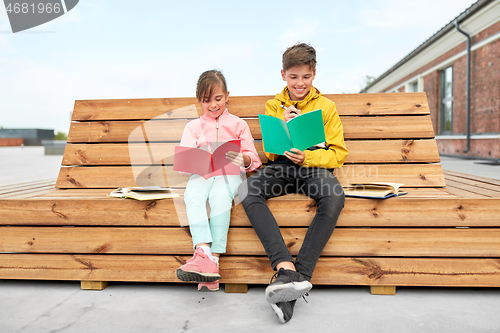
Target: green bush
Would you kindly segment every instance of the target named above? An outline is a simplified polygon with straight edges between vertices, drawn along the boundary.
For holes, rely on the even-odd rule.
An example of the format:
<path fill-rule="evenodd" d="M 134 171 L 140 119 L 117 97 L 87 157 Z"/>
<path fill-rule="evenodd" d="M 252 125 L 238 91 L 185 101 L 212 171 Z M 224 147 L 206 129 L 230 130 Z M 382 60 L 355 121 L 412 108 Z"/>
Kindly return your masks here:
<path fill-rule="evenodd" d="M 67 136 L 66 133 L 58 131 L 56 135 L 55 133 L 54 140 L 65 140 L 65 141 L 67 140 Z"/>

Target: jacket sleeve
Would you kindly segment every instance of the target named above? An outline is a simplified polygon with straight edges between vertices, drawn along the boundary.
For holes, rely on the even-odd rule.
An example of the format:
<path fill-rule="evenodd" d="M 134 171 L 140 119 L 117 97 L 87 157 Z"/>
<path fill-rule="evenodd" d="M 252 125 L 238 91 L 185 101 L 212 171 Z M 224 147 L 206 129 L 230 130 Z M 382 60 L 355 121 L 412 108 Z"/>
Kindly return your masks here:
<path fill-rule="evenodd" d="M 259 168 L 262 164 L 262 163 L 255 148 L 254 141 L 253 137 L 252 137 L 250 129 L 247 123 L 243 120 L 241 120 L 242 124 L 241 128 L 241 132 L 239 133 L 239 137 L 241 141 L 241 152 L 246 155 L 250 157 L 251 161 L 248 167 L 243 167 L 242 170 L 244 172 L 250 172 L 255 170 Z"/>
<path fill-rule="evenodd" d="M 340 118 L 337 112 L 335 103 L 330 107 L 323 109 L 323 113 L 325 133 L 326 142 L 325 142 L 327 149 L 319 149 L 311 151 L 307 150 L 305 152 L 305 161 L 300 165 L 308 167 L 340 168 L 343 164 L 348 154 L 348 151 L 345 145 L 344 139 L 343 128 Z"/>
<path fill-rule="evenodd" d="M 196 145 L 197 139 L 195 135 L 195 132 L 193 128 L 193 123 L 189 122 L 185 127 L 182 135 L 181 140 L 179 145 L 181 146 L 188 147 L 197 148 Z M 187 172 L 179 171 L 180 174 L 186 176 L 191 176 L 192 174 Z M 175 161 L 175 157 L 174 155 L 174 159 Z"/>
<path fill-rule="evenodd" d="M 185 126 L 181 139 L 180 144 L 180 146 L 197 148 L 196 144 L 197 140 L 193 126 L 194 128 L 194 123 L 190 122 Z"/>

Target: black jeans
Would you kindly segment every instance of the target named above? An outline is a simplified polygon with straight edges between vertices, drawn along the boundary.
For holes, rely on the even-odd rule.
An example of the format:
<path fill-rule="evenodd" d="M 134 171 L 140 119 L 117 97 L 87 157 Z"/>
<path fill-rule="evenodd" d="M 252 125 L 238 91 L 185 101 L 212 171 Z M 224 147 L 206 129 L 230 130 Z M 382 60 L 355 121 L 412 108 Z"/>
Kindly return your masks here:
<path fill-rule="evenodd" d="M 289 164 L 273 164 L 265 167 L 244 181 L 239 188 L 239 196 L 248 217 L 265 250 L 274 270 L 279 262 L 288 261 L 294 262 L 297 270 L 306 278 L 310 280 L 317 262 L 335 227 L 338 218 L 344 206 L 345 196 L 341 185 L 330 170 L 322 168 L 310 168 Z M 301 193 L 314 199 L 317 204 L 317 212 L 309 227 L 295 263 L 284 241 L 276 221 L 266 203 L 266 199 L 293 193 Z"/>

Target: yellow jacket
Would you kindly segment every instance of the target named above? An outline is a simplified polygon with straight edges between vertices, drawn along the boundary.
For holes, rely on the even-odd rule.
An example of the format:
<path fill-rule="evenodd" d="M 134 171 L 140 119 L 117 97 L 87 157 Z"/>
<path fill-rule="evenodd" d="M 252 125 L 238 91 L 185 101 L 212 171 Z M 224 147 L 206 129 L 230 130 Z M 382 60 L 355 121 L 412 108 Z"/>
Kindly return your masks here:
<path fill-rule="evenodd" d="M 266 102 L 265 110 L 265 114 L 285 120 L 283 114 L 285 110 L 280 107 L 281 104 L 286 107 L 297 104 L 297 109 L 301 110 L 302 114 L 322 108 L 323 119 L 326 139 L 326 145 L 327 149 L 305 150 L 305 159 L 301 166 L 313 167 L 338 168 L 342 166 L 348 154 L 348 151 L 344 142 L 343 127 L 336 109 L 335 103 L 325 97 L 314 87 L 311 88 L 307 96 L 301 101 L 291 101 L 289 95 L 287 86 L 283 91 L 275 96 L 275 98 Z M 275 161 L 280 155 L 264 152 L 270 161 Z"/>

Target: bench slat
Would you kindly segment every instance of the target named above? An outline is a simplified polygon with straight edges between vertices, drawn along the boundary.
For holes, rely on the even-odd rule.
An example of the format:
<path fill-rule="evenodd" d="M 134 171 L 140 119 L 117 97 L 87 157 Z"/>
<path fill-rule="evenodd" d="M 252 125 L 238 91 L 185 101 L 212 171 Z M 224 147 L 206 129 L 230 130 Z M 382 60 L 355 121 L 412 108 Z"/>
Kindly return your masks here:
<path fill-rule="evenodd" d="M 450 183 L 465 189 L 479 193 L 488 196 L 496 198 L 500 198 L 500 186 L 492 184 L 470 179 L 463 178 L 458 176 L 448 175 L 447 179 Z"/>
<path fill-rule="evenodd" d="M 76 100 L 72 117 L 72 121 L 105 120 L 128 120 L 151 119 L 158 117 L 179 118 L 186 117 L 186 111 L 193 118 L 203 113 L 197 99 L 193 97 L 185 98 L 124 99 L 98 100 Z M 379 115 L 414 114 L 430 114 L 425 93 L 414 93 L 404 94 L 394 93 L 390 94 L 384 93 L 377 94 L 326 94 L 325 96 L 335 102 L 340 115 Z M 231 96 L 229 102 L 229 109 L 231 113 L 241 117 L 254 117 L 258 113 L 264 113 L 266 101 L 275 97 L 269 94 L 268 96 Z"/>
<path fill-rule="evenodd" d="M 0 227 L 0 252 L 45 253 L 80 253 L 141 254 L 192 254 L 192 241 L 188 228 L 160 228 L 76 227 Z M 462 257 L 500 257 L 500 229 L 457 229 L 453 228 L 441 229 L 436 228 L 428 229 L 354 228 L 337 228 L 322 253 L 323 256 L 357 256 Z M 265 255 L 265 252 L 253 228 L 229 228 L 227 255 Z M 284 240 L 292 255 L 297 255 L 306 233 L 307 228 L 280 228 Z"/>
<path fill-rule="evenodd" d="M 500 273 L 498 269 L 499 259 L 429 258 L 367 258 L 363 257 L 345 258 L 323 257 L 319 259 L 311 282 L 315 285 L 354 285 L 437 286 L 486 287 L 500 287 Z M 174 271 L 190 256 L 105 255 L 0 254 L 0 279 L 24 279 L 110 281 L 171 282 L 179 282 Z M 243 283 L 268 284 L 273 272 L 266 257 L 221 256 L 220 264 L 221 283 Z"/>
<path fill-rule="evenodd" d="M 58 179 L 55 188 L 112 188 L 157 185 L 184 189 L 189 178 L 173 170 L 171 166 L 154 166 L 134 167 L 140 180 L 135 181 L 133 168 L 129 166 L 108 166 L 104 167 L 61 167 Z M 407 187 L 440 187 L 445 186 L 445 181 L 440 164 L 383 164 L 379 165 L 349 164 L 334 172 L 342 185 L 367 181 L 382 181 L 402 183 Z M 167 181 L 165 181 L 164 173 L 167 177 Z"/>
<path fill-rule="evenodd" d="M 40 199 L 63 199 L 71 200 L 80 199 L 117 200 L 108 196 L 110 189 L 59 189 L 53 188 L 51 191 L 41 196 Z M 427 199 L 425 198 L 439 199 L 444 198 L 453 199 L 457 198 L 457 196 L 447 193 L 444 188 L 414 188 L 405 188 L 409 193 L 403 197 L 405 201 L 407 198 L 416 199 Z M 302 197 L 300 194 L 293 194 L 279 197 L 280 200 L 296 200 L 295 196 Z M 182 196 L 185 189 L 175 189 L 176 193 Z M 355 198 L 348 198 L 348 200 L 355 200 Z M 279 200 L 274 198 L 271 200 Z"/>
<path fill-rule="evenodd" d="M 143 144 L 75 144 L 67 145 L 61 165 L 88 165 L 92 166 L 103 165 L 130 165 L 130 154 L 133 154 L 134 161 L 141 160 L 148 164 L 150 160 L 150 152 L 155 158 L 152 164 L 162 164 L 161 158 L 163 157 L 163 163 L 169 165 L 173 164 L 174 147 L 179 143 L 152 143 L 147 146 Z M 346 146 L 350 152 L 345 163 L 388 163 L 441 162 L 435 140 L 426 140 L 380 140 L 372 141 L 366 140 L 346 141 Z M 267 162 L 267 158 L 263 152 L 261 141 L 254 141 L 255 147 L 263 163 Z"/>
<path fill-rule="evenodd" d="M 166 141 L 180 141 L 184 128 L 189 120 L 156 120 L 152 121 L 112 121 L 90 122 L 73 122 L 70 127 L 67 143 L 88 143 L 111 142 L 117 143 L 128 142 L 145 142 L 146 140 L 142 133 L 146 133 L 147 141 L 151 142 Z M 342 117 L 345 139 L 429 139 L 434 137 L 430 115 L 418 116 L 393 116 L 371 117 Z M 246 119 L 254 138 L 258 140 L 262 139 L 258 119 Z M 130 141 L 130 134 L 135 130 L 135 134 Z"/>
<path fill-rule="evenodd" d="M 479 187 L 473 185 L 465 184 L 462 182 L 458 182 L 454 180 L 450 179 L 445 180 L 449 186 L 455 187 L 477 194 L 492 198 L 500 198 L 500 192 L 493 190 L 486 189 Z"/>
<path fill-rule="evenodd" d="M 448 176 L 452 176 L 460 178 L 478 182 L 486 184 L 492 184 L 490 185 L 500 186 L 500 181 L 499 179 L 495 179 L 477 176 L 475 175 L 462 173 L 448 170 L 444 170 L 444 173 Z"/>
<path fill-rule="evenodd" d="M 0 225 L 32 225 L 131 226 L 178 226 L 185 224 L 185 206 L 182 198 L 175 199 L 175 205 L 172 199 L 153 201 L 139 201 L 128 199 L 105 198 L 110 190 L 74 190 L 58 190 L 62 193 L 73 192 L 99 192 L 101 198 L 95 199 L 75 194 L 73 198 L 67 196 L 60 198 L 28 200 L 3 200 L 0 205 Z M 403 197 L 384 200 L 376 200 L 348 198 L 337 223 L 339 227 L 355 226 L 376 227 L 424 227 L 428 226 L 445 227 L 498 227 L 498 216 L 500 216 L 500 207 L 497 200 L 486 199 L 432 198 L 411 198 Z M 301 195 L 290 195 L 283 197 L 270 199 L 267 204 L 275 214 L 278 224 L 283 227 L 304 227 L 309 225 L 317 209 L 313 200 Z M 231 212 L 231 226 L 251 226 L 249 221 L 241 205 L 237 205 Z M 439 189 L 428 189 L 434 192 L 442 191 Z M 76 206 L 74 200 L 79 200 Z"/>

